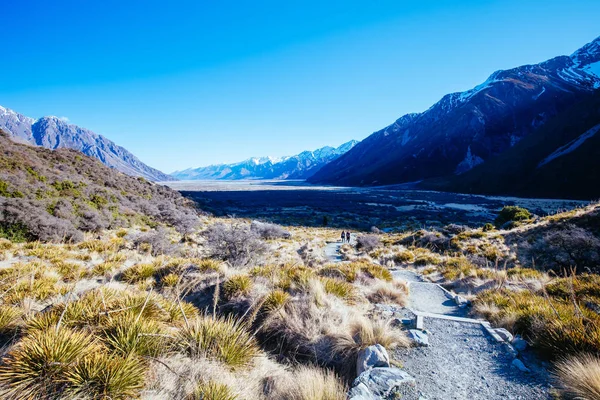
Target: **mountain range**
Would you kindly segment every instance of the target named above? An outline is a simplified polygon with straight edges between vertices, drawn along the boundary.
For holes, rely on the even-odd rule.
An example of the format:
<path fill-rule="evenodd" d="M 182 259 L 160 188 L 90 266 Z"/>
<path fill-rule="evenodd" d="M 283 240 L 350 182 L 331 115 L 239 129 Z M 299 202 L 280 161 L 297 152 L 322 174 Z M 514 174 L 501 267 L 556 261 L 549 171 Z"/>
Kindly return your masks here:
<path fill-rule="evenodd" d="M 52 149 L 65 148 L 74 149 L 99 160 L 104 164 L 128 175 L 143 177 L 152 181 L 168 181 L 176 179 L 160 171 L 150 167 L 142 162 L 129 151 L 106 138 L 87 129 L 71 124 L 60 118 L 52 116 L 48 116 L 36 119 L 25 116 L 7 108 L 0 106 L 0 128 L 9 134 L 12 140 L 19 142 Z"/>
<path fill-rule="evenodd" d="M 228 180 L 251 179 L 308 179 L 329 162 L 333 161 L 353 148 L 358 142 L 353 140 L 336 147 L 326 146 L 313 151 L 305 151 L 293 156 L 276 158 L 272 157 L 255 157 L 237 163 L 229 164 L 212 165 L 204 167 L 187 169 L 182 171 L 177 171 L 170 174 L 175 178 L 183 180 Z"/>
<path fill-rule="evenodd" d="M 413 183 L 413 187 L 481 193 L 521 194 L 534 195 L 550 194 L 554 196 L 590 198 L 600 196 L 600 189 L 594 183 L 570 193 L 575 183 L 574 176 L 584 176 L 600 169 L 597 132 L 600 121 L 597 108 L 600 85 L 600 37 L 568 56 L 560 56 L 541 63 L 495 72 L 482 84 L 465 92 L 448 94 L 426 111 L 404 115 L 392 124 L 372 134 L 345 154 L 324 166 L 308 180 L 314 183 L 356 186 Z M 551 179 L 552 172 L 561 171 L 562 180 Z M 504 179 L 513 172 L 514 180 Z M 527 190 L 523 182 L 529 182 L 530 186 Z"/>

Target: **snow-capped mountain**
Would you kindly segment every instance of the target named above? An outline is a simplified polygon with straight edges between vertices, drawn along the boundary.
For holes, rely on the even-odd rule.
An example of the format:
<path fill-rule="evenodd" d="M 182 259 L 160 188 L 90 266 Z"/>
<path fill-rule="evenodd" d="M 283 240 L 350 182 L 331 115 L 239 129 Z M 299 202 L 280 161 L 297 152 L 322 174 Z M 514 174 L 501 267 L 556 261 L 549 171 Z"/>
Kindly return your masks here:
<path fill-rule="evenodd" d="M 131 176 L 140 176 L 153 181 L 161 181 L 174 180 L 174 178 L 146 165 L 127 150 L 104 137 L 84 128 L 71 124 L 58 117 L 48 116 L 36 120 L 0 106 L 0 128 L 9 134 L 13 140 L 51 149 L 62 148 L 71 148 L 98 159 L 104 164 Z"/>
<path fill-rule="evenodd" d="M 425 112 L 405 115 L 392 124 L 368 137 L 344 155 L 319 170 L 309 181 L 317 183 L 348 185 L 376 185 L 412 182 L 448 176 L 459 176 L 473 169 L 481 168 L 491 159 L 504 153 L 535 132 L 550 124 L 563 113 L 580 103 L 589 100 L 600 87 L 600 37 L 568 56 L 560 56 L 535 65 L 527 65 L 508 70 L 494 72 L 485 82 L 466 92 L 448 94 Z M 520 157 L 528 157 L 526 150 Z M 566 144 L 557 142 L 557 148 Z M 556 162 L 559 157 L 548 164 Z"/>
<path fill-rule="evenodd" d="M 187 180 L 227 180 L 250 179 L 306 179 L 311 176 L 327 163 L 338 158 L 355 146 L 358 142 L 353 140 L 336 147 L 326 146 L 313 151 L 305 151 L 297 155 L 285 157 L 255 157 L 238 163 L 230 164 L 211 165 L 206 167 L 194 168 L 173 172 L 171 175 L 178 179 Z"/>

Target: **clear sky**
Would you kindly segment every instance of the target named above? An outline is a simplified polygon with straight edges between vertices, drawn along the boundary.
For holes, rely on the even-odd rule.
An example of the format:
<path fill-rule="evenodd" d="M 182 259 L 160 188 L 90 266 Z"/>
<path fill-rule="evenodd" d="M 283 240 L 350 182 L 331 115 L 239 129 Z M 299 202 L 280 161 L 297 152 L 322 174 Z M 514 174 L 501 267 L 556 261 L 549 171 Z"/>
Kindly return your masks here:
<path fill-rule="evenodd" d="M 600 35 L 600 0 L 491 1 L 315 0 L 217 0 L 174 1 L 136 0 L 69 1 L 61 0 L 6 0 L 2 6 L 0 57 L 0 104 L 35 118 L 47 115 L 65 116 L 72 122 L 101 134 L 132 151 L 143 161 L 166 172 L 215 163 L 238 161 L 253 156 L 280 156 L 365 137 L 408 112 L 424 111 L 446 93 L 466 90 L 485 80 L 493 71 L 541 61 L 562 54 L 568 54 Z"/>

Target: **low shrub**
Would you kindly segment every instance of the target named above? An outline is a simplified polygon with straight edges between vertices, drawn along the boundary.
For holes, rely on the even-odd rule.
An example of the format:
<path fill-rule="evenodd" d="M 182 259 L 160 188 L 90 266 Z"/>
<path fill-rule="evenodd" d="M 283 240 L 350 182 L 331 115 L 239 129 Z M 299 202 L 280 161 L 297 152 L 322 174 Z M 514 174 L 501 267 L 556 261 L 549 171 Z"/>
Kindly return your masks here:
<path fill-rule="evenodd" d="M 261 222 L 257 221 L 253 221 L 250 227 L 253 232 L 257 233 L 260 238 L 268 240 L 277 239 L 287 239 L 291 238 L 291 233 L 279 225 Z"/>
<path fill-rule="evenodd" d="M 381 241 L 378 235 L 370 234 L 372 235 L 359 235 L 356 239 L 356 248 L 367 253 L 372 251 L 381 246 Z"/>
<path fill-rule="evenodd" d="M 515 222 L 528 220 L 532 218 L 532 214 L 526 209 L 521 207 L 515 206 L 504 206 L 496 218 L 494 222 L 497 227 L 502 227 L 506 224 L 510 222 Z"/>
<path fill-rule="evenodd" d="M 213 258 L 229 262 L 234 267 L 242 267 L 259 260 L 266 251 L 267 247 L 262 241 L 256 232 L 252 231 L 247 225 L 239 224 L 232 224 L 216 223 L 203 232 L 203 235 L 206 240 L 206 248 Z"/>

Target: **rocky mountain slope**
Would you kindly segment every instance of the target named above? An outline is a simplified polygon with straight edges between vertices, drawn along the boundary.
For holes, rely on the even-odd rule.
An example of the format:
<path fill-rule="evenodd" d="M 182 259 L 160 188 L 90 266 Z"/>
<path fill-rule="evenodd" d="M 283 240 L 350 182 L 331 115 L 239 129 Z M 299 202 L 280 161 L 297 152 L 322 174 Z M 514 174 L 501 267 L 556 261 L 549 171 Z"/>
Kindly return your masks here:
<path fill-rule="evenodd" d="M 165 181 L 174 180 L 174 178 L 145 164 L 127 150 L 104 137 L 84 128 L 73 125 L 53 116 L 43 117 L 37 120 L 27 117 L 12 110 L 0 106 L 0 128 L 9 133 L 10 137 L 19 142 L 26 143 L 51 149 L 68 148 L 80 151 L 89 156 L 97 158 L 104 164 L 132 176 L 140 176 L 153 181 Z"/>
<path fill-rule="evenodd" d="M 326 146 L 313 151 L 305 151 L 297 155 L 280 158 L 267 157 L 253 158 L 237 163 L 229 164 L 214 165 L 181 171 L 177 171 L 171 174 L 174 178 L 185 180 L 227 180 L 250 179 L 306 179 L 310 177 L 327 163 L 336 159 L 354 147 L 358 142 L 353 140 L 336 147 Z"/>
<path fill-rule="evenodd" d="M 469 91 L 447 95 L 425 112 L 405 115 L 389 126 L 371 135 L 347 153 L 319 170 L 309 181 L 316 183 L 351 185 L 377 185 L 412 182 L 452 175 L 460 175 L 516 146 L 520 142 L 533 133 L 544 128 L 556 117 L 582 102 L 587 102 L 600 87 L 600 37 L 569 56 L 560 56 L 536 65 L 529 65 L 493 73 L 486 82 Z M 547 149 L 548 157 L 568 142 L 557 141 L 555 148 Z M 513 156 L 527 158 L 529 154 L 521 152 Z"/>
<path fill-rule="evenodd" d="M 185 234 L 198 223 L 198 217 L 188 201 L 177 192 L 165 186 L 155 184 L 143 179 L 129 176 L 103 165 L 97 160 L 74 150 L 64 148 L 53 150 L 17 143 L 9 138 L 8 134 L 0 130 L 0 236 L 16 241 L 29 240 L 54 241 L 80 241 L 83 237 L 83 232 L 97 232 L 107 229 L 137 225 L 154 227 L 161 224 L 170 225 Z"/>

